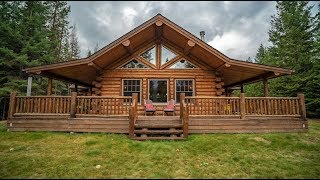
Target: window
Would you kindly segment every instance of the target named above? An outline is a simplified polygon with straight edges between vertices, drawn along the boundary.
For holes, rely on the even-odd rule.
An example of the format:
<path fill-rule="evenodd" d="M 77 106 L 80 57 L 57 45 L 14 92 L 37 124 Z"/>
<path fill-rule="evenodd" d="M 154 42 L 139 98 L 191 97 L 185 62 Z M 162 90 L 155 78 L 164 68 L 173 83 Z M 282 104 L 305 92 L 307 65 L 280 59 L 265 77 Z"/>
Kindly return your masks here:
<path fill-rule="evenodd" d="M 133 60 L 122 66 L 121 68 L 150 68 L 148 67 L 144 64 L 140 62 L 137 60 L 133 59 Z"/>
<path fill-rule="evenodd" d="M 167 102 L 167 80 L 149 80 L 149 99 L 153 101 L 154 102 L 158 102 L 162 103 L 163 102 Z"/>
<path fill-rule="evenodd" d="M 174 64 L 169 68 L 171 69 L 189 69 L 198 68 L 186 60 L 183 59 L 179 61 Z"/>
<path fill-rule="evenodd" d="M 151 63 L 155 65 L 156 65 L 156 47 L 154 47 L 150 49 L 141 54 L 140 56 Z"/>
<path fill-rule="evenodd" d="M 161 65 L 162 65 L 171 60 L 175 57 L 176 57 L 176 54 L 174 53 L 173 52 L 162 45 L 161 48 Z"/>
<path fill-rule="evenodd" d="M 141 88 L 141 80 L 123 80 L 123 96 L 132 96 L 132 93 L 138 93 L 138 101 L 140 104 Z"/>
<path fill-rule="evenodd" d="M 194 88 L 193 84 L 193 80 L 176 80 L 176 89 L 175 87 L 176 93 L 176 101 L 179 102 L 180 102 L 180 93 L 185 93 L 185 96 L 193 96 Z"/>

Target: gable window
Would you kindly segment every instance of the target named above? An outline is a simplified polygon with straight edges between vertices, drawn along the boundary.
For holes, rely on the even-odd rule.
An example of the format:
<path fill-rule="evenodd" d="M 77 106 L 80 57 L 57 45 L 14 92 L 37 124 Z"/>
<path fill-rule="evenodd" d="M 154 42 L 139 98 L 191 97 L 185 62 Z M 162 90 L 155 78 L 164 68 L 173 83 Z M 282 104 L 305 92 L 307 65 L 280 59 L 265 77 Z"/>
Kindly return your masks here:
<path fill-rule="evenodd" d="M 122 66 L 121 68 L 149 68 L 149 67 L 142 63 L 137 60 L 133 59 L 133 60 Z"/>
<path fill-rule="evenodd" d="M 156 48 L 154 45 L 154 47 L 146 51 L 140 55 L 141 57 L 153 64 L 156 65 Z"/>
<path fill-rule="evenodd" d="M 197 67 L 189 62 L 189 61 L 183 59 L 177 62 L 171 66 L 170 65 L 170 69 L 190 69 L 197 68 Z"/>
<path fill-rule="evenodd" d="M 193 96 L 194 90 L 194 86 L 193 86 L 194 84 L 192 79 L 188 80 L 176 80 L 175 87 L 176 102 L 180 102 L 180 93 L 185 93 L 185 96 Z"/>
<path fill-rule="evenodd" d="M 178 55 L 176 55 L 176 54 L 167 48 L 165 46 L 161 45 L 161 65 L 162 65 L 171 60 Z"/>
<path fill-rule="evenodd" d="M 138 93 L 138 101 L 140 104 L 141 88 L 141 80 L 131 79 L 125 79 L 127 80 L 123 80 L 123 85 L 122 83 L 123 91 L 123 96 L 132 96 L 132 93 Z"/>

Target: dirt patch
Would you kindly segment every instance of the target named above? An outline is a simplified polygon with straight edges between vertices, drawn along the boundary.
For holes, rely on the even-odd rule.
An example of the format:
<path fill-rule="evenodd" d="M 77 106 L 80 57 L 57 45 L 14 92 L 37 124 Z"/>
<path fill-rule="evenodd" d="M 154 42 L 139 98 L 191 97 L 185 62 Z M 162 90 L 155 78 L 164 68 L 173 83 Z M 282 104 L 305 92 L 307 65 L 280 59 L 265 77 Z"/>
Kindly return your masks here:
<path fill-rule="evenodd" d="M 261 137 L 255 137 L 253 138 L 249 138 L 254 140 L 260 142 L 262 142 L 266 144 L 271 144 L 271 141 L 269 141 Z"/>

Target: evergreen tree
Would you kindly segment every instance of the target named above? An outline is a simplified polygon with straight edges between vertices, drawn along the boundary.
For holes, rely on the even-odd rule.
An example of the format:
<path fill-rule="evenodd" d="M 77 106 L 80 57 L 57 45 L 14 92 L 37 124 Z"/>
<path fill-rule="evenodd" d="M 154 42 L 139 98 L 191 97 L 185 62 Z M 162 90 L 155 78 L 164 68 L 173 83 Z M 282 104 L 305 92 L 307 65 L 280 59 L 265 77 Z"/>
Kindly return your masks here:
<path fill-rule="evenodd" d="M 304 92 L 305 83 L 305 75 L 312 67 L 311 59 L 312 55 L 313 37 L 312 19 L 310 9 L 313 8 L 308 6 L 308 2 L 302 1 L 281 1 L 276 4 L 277 15 L 272 17 L 271 24 L 271 28 L 269 32 L 269 40 L 272 44 L 269 50 L 269 55 L 273 58 L 268 58 L 266 63 L 270 65 L 280 66 L 280 67 L 293 69 L 295 71 L 294 75 L 281 77 L 270 81 L 270 95 L 279 95 L 296 96 L 296 92 Z"/>
<path fill-rule="evenodd" d="M 90 51 L 88 48 L 87 57 L 88 57 L 92 55 L 91 49 Z"/>
<path fill-rule="evenodd" d="M 70 40 L 71 56 L 72 59 L 76 59 L 80 58 L 80 48 L 78 44 L 78 40 L 76 30 L 76 25 L 74 24 L 71 29 Z"/>
<path fill-rule="evenodd" d="M 38 2 L 29 1 L 21 2 L 16 2 L 2 1 L 0 4 L 0 55 L 0 95 L 7 95 L 13 91 L 17 91 L 18 94 L 25 95 L 27 86 L 27 74 L 22 71 L 22 69 L 35 66 L 57 62 L 57 52 L 52 47 L 56 47 L 55 42 L 52 38 L 55 33 L 53 33 L 56 28 L 52 27 L 66 28 L 66 23 L 58 26 L 51 26 L 54 18 L 52 16 L 53 3 L 40 1 Z M 47 78 L 33 75 L 32 95 L 45 94 Z M 66 22 L 68 16 L 60 16 L 58 23 L 62 19 Z"/>
<path fill-rule="evenodd" d="M 54 54 L 54 58 L 58 61 L 65 61 L 64 56 L 64 44 L 65 46 L 64 40 L 68 34 L 69 29 L 68 26 L 69 22 L 67 19 L 70 12 L 70 6 L 67 5 L 67 2 L 63 1 L 47 1 L 45 2 L 49 9 L 49 15 L 48 19 L 49 23 L 48 27 L 50 32 L 49 38 L 51 43 L 51 48 Z"/>
<path fill-rule="evenodd" d="M 99 49 L 98 42 L 97 42 L 94 48 L 94 53 L 98 51 Z"/>

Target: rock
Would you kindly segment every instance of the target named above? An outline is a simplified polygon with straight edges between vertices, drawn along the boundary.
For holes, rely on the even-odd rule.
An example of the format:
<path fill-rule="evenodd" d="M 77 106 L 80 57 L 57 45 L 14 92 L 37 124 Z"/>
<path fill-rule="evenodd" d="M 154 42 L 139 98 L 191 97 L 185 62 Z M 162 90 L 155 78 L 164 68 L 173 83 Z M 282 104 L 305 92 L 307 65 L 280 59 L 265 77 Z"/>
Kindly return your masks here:
<path fill-rule="evenodd" d="M 98 169 L 101 168 L 101 165 L 96 165 L 97 170 Z"/>

